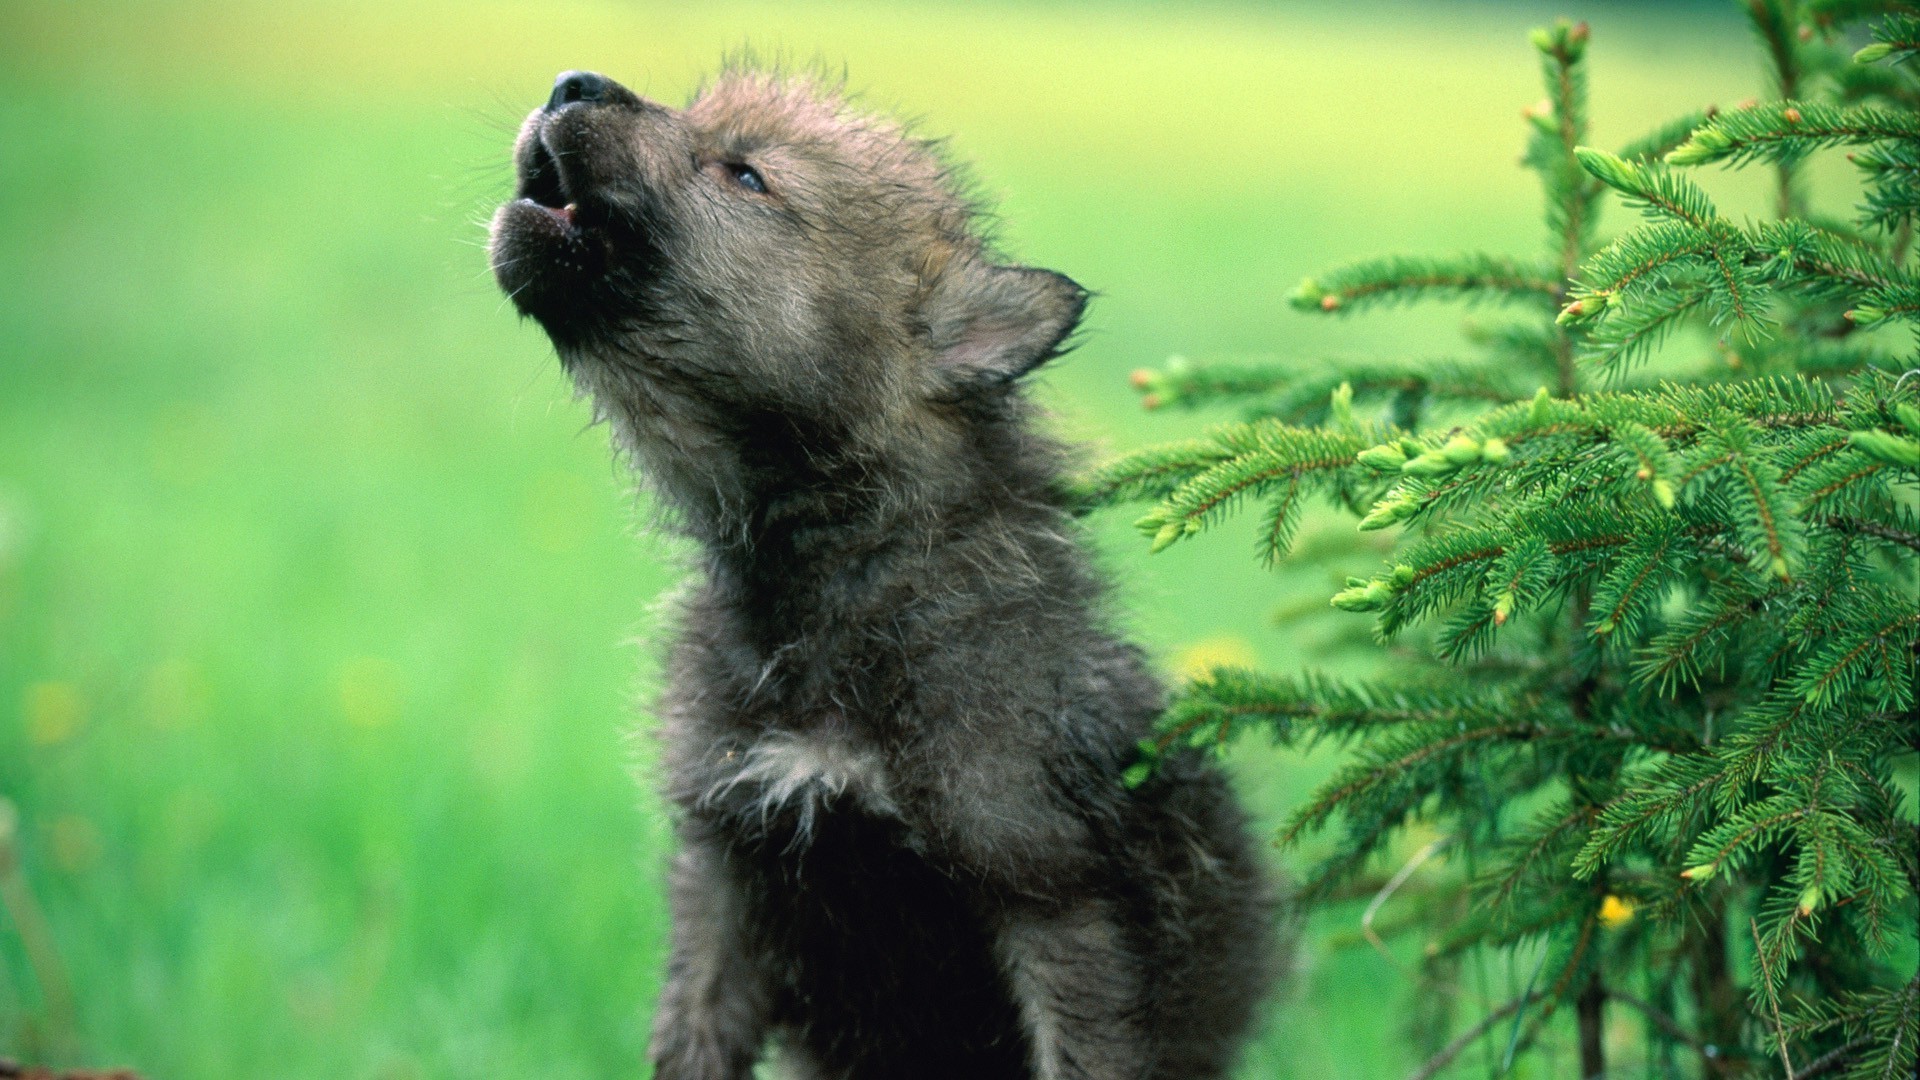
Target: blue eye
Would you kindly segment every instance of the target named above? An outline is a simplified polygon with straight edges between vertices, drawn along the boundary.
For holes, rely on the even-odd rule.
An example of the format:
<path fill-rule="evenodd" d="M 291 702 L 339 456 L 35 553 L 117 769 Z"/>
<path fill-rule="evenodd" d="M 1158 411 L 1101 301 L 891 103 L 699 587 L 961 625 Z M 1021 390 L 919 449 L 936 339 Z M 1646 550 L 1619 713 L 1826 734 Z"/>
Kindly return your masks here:
<path fill-rule="evenodd" d="M 763 177 L 755 168 L 742 163 L 728 163 L 725 167 L 734 180 L 742 187 L 759 194 L 767 194 L 767 187 Z"/>

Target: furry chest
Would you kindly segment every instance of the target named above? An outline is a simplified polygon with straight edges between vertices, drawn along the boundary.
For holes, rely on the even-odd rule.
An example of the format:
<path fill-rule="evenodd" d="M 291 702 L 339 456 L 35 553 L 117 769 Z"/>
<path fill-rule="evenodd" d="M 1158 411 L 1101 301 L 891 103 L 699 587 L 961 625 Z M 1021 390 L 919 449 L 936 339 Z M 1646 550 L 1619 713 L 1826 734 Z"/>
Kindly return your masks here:
<path fill-rule="evenodd" d="M 900 814 L 891 792 L 887 764 L 877 749 L 860 746 L 842 733 L 770 733 L 751 743 L 717 748 L 708 756 L 696 807 L 728 819 L 751 834 L 791 830 L 796 843 L 808 843 L 822 814 L 836 810 L 853 810 L 877 819 L 896 820 Z"/>

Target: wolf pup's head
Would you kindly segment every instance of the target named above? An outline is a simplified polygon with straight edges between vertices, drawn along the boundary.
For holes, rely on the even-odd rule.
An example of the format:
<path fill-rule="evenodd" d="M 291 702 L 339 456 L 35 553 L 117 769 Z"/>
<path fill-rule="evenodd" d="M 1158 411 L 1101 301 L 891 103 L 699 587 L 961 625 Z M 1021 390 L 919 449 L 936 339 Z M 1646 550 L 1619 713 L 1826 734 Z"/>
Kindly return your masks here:
<path fill-rule="evenodd" d="M 1061 274 L 999 263 L 979 239 L 973 209 L 929 144 L 853 109 L 836 89 L 814 78 L 736 69 L 724 75 L 683 110 L 653 103 L 596 73 L 561 74 L 546 104 L 527 117 L 516 146 L 517 191 L 492 220 L 491 260 L 498 281 L 521 311 L 543 325 L 575 380 L 656 469 L 663 450 L 680 459 L 755 426 L 786 430 L 802 454 L 832 454 L 869 439 L 911 431 L 936 442 L 956 404 L 992 397 L 1059 349 L 1080 318 L 1087 293 Z"/>

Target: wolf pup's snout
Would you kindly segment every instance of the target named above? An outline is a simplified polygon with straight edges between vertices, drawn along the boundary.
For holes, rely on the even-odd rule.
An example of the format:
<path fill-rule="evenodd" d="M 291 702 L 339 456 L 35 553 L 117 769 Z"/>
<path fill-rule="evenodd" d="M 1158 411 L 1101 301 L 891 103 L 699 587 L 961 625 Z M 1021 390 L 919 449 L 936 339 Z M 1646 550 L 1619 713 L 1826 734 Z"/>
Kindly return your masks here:
<path fill-rule="evenodd" d="M 552 113 L 569 104 L 580 102 L 598 102 L 606 99 L 610 81 L 597 73 L 577 71 L 566 71 L 557 77 L 545 111 Z"/>

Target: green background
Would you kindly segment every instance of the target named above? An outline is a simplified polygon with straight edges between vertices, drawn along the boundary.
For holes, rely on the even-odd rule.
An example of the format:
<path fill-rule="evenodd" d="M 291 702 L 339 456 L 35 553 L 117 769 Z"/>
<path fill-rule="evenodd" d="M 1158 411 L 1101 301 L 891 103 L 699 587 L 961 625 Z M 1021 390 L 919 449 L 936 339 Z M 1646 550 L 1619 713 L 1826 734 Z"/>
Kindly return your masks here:
<path fill-rule="evenodd" d="M 1313 269 L 1388 251 L 1536 250 L 1541 241 L 1519 109 L 1541 96 L 1526 28 L 1561 9 L 1534 4 L 527 4 L 43 4 L 0 7 L 0 794 L 18 806 L 21 877 L 38 899 L 77 1000 L 77 1046 L 62 1046 L 15 920 L 0 911 L 0 1055 L 136 1065 L 154 1079 L 638 1076 L 665 931 L 660 877 L 669 824 L 650 788 L 645 716 L 662 599 L 682 576 L 684 552 L 657 536 L 537 332 L 500 300 L 484 264 L 484 220 L 509 187 L 510 133 L 562 68 L 595 68 L 673 104 L 741 43 L 844 65 L 869 102 L 946 135 L 998 200 L 1001 243 L 1019 260 L 1061 269 L 1098 291 L 1085 344 L 1039 385 L 1060 429 L 1102 454 L 1187 433 L 1204 418 L 1141 414 L 1124 374 L 1177 353 L 1208 360 L 1443 355 L 1458 348 L 1457 313 L 1409 310 L 1353 323 L 1290 313 L 1284 295 Z M 1363 619 L 1327 613 L 1328 571 L 1266 573 L 1253 564 L 1250 530 L 1225 529 L 1151 558 L 1121 511 L 1093 524 L 1137 632 L 1173 674 L 1214 659 L 1358 670 L 1373 662 Z M 1748 97 L 1763 84 L 1732 6 L 1566 6 L 1592 21 L 1595 141 L 1613 146 L 1683 109 Z M 1314 947 L 1245 1075 L 1397 1077 L 1416 1061 L 1395 1020 L 1413 982 L 1371 949 Z M 1269 821 L 1325 772 L 1329 758 L 1241 746 L 1236 775 Z M 1303 540 L 1366 570 L 1379 554 L 1345 524 L 1321 523 Z M 1743 208 L 1752 193 L 1709 177 L 1721 199 Z"/>

